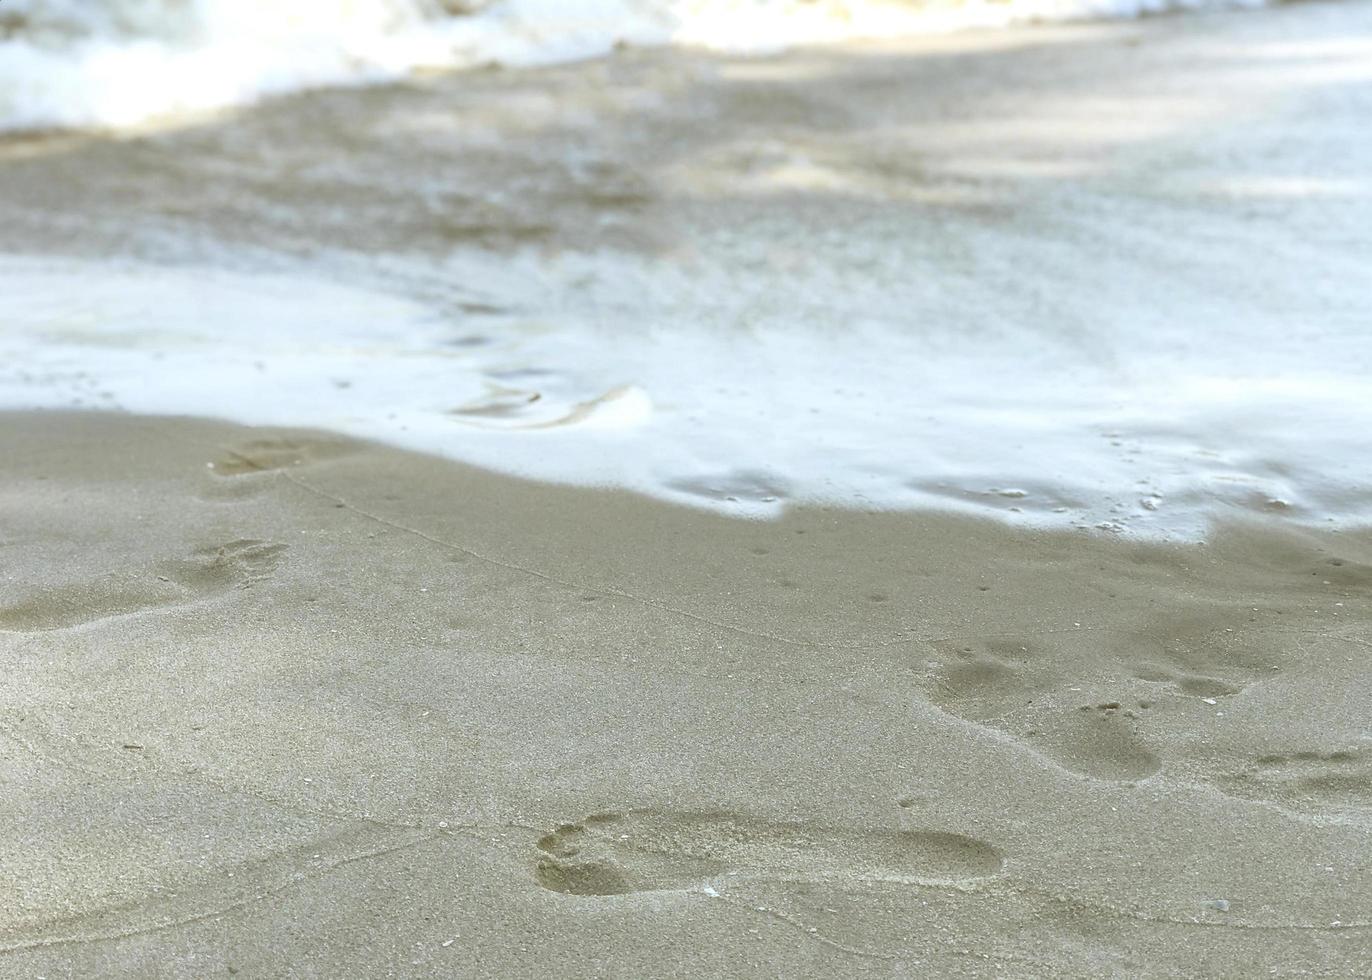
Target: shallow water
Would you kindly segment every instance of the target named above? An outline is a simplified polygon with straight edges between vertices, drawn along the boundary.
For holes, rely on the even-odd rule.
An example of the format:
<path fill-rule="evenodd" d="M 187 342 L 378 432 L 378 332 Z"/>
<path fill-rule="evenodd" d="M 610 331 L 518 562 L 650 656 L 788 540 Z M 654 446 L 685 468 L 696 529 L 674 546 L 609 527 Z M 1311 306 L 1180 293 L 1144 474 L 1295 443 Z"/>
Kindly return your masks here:
<path fill-rule="evenodd" d="M 190 0 L 7 0 L 0 12 L 0 130 L 61 126 L 121 126 L 155 118 L 246 103 L 258 97 L 331 84 L 374 82 L 402 78 L 414 70 L 469 67 L 492 63 L 526 66 L 601 56 L 621 44 L 686 44 L 724 51 L 778 50 L 793 45 L 916 35 L 1027 22 L 1129 17 L 1166 10 L 1260 5 L 1261 0 L 969 0 L 918 2 L 903 0 L 435 0 Z"/>
<path fill-rule="evenodd" d="M 796 501 L 862 508 L 937 508 L 996 515 L 1012 522 L 1194 538 L 1215 518 L 1240 512 L 1320 524 L 1372 518 L 1369 374 L 1372 358 L 1367 114 L 1372 60 L 1358 36 L 1370 8 L 1356 3 L 1109 30 L 1094 28 L 746 60 L 641 54 L 600 65 L 446 78 L 408 89 L 305 96 L 224 123 L 7 158 L 4 327 L 0 337 L 0 407 L 102 407 L 338 430 L 545 480 L 616 486 L 743 516 L 771 516 Z M 36 209 L 29 201 L 80 184 Z"/>

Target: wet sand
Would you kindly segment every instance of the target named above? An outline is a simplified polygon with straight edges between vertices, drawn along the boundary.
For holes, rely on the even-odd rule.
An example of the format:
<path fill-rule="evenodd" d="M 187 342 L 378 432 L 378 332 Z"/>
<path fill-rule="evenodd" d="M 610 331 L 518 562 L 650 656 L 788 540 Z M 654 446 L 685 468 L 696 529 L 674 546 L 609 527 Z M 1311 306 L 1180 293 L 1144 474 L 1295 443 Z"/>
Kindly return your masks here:
<path fill-rule="evenodd" d="M 744 521 L 624 493 L 535 483 L 322 433 L 119 413 L 0 413 L 0 976 L 734 976 L 1372 976 L 1371 532 L 1325 524 L 1319 506 L 1366 509 L 1358 461 L 1284 511 L 1225 504 L 1204 542 L 1161 544 L 1095 531 L 1037 531 L 952 515 L 793 507 L 778 521 Z M 324 274 L 421 297 L 459 324 L 543 307 L 474 274 L 510 256 L 646 256 L 708 272 L 764 315 L 788 315 L 802 285 L 829 268 L 855 310 L 888 266 L 911 283 L 910 319 L 948 317 L 996 344 L 999 325 L 1034 316 L 1067 341 L 1105 311 L 1231 324 L 1250 314 L 1306 325 L 1357 317 L 1367 264 L 1366 3 L 1307 4 L 1236 17 L 1208 16 L 843 48 L 757 60 L 630 50 L 593 64 L 424 78 L 386 88 L 311 94 L 141 132 L 0 141 L 0 248 L 4 253 Z M 71 387 L 72 405 L 122 407 L 79 373 L 23 381 Z M 613 284 L 611 301 L 652 312 L 652 285 Z"/>
<path fill-rule="evenodd" d="M 630 49 L 603 61 L 537 70 L 462 72 L 373 89 L 301 94 L 207 118 L 173 120 L 144 131 L 0 141 L 0 264 L 20 326 L 0 333 L 0 407 L 97 407 L 336 428 L 522 476 L 620 486 L 727 509 L 726 495 L 766 512 L 771 497 L 1000 513 L 1006 520 L 1196 536 L 1211 513 L 1275 510 L 1308 523 L 1372 523 L 1372 483 L 1365 460 L 1372 209 L 1370 3 L 1303 4 L 1262 11 L 843 46 L 757 59 Z M 433 358 L 327 356 L 310 369 L 254 350 L 253 337 L 328 336 L 355 316 L 394 322 L 329 292 L 338 283 L 413 306 Z M 519 428 L 569 420 L 590 405 L 606 407 L 608 438 L 582 440 L 579 422 L 544 440 Z M 1023 499 L 984 491 L 1023 488 Z"/>
<path fill-rule="evenodd" d="M 0 653 L 8 664 L 0 694 L 1 971 L 7 976 L 411 976 L 932 975 L 969 976 L 1366 975 L 1372 927 L 1372 733 L 1368 729 L 1372 536 L 1241 524 L 1216 529 L 1209 544 L 1145 545 L 1102 534 L 1026 532 L 950 517 L 797 510 L 778 522 L 743 522 L 621 493 L 537 485 L 324 434 L 106 414 L 5 415 Z"/>

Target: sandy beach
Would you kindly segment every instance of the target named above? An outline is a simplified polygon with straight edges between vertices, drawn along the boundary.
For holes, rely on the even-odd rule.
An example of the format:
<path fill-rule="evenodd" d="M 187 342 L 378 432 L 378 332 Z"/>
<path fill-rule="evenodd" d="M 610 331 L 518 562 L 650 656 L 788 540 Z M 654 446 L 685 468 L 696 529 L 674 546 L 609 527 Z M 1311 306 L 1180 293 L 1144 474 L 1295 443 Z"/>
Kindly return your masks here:
<path fill-rule="evenodd" d="M 0 949 L 5 976 L 343 975 L 638 976 L 773 974 L 804 976 L 1360 976 L 1368 965 L 1372 756 L 1366 720 L 1372 537 L 1223 527 L 1207 545 L 1147 546 L 1099 535 L 1014 533 L 987 521 L 801 510 L 775 522 L 738 522 L 629 495 L 531 484 L 327 435 L 98 414 L 28 414 L 3 419 L 5 606 L 2 610 L 5 916 Z"/>
<path fill-rule="evenodd" d="M 1369 3 L 1355 2 L 823 47 L 758 58 L 629 47 L 601 60 L 537 69 L 421 74 L 394 85 L 312 92 L 121 131 L 31 133 L 0 138 L 0 383 L 0 443 L 0 977 L 1372 977 L 1372 503 L 1361 414 L 1369 302 Z M 927 334 L 927 370 L 887 402 L 827 391 L 826 414 L 766 399 L 792 362 L 757 356 L 734 412 L 723 381 L 695 429 L 689 388 L 671 390 L 543 356 L 561 335 L 628 349 L 655 324 L 695 324 L 724 352 L 793 321 L 833 345 L 893 309 Z M 301 357 L 355 357 L 302 386 L 278 358 L 181 338 L 158 315 L 273 333 L 233 298 L 267 272 L 302 308 L 374 316 L 318 282 L 373 288 L 433 311 L 452 342 L 385 352 L 365 333 Z M 1120 435 L 1082 406 L 975 417 L 976 397 L 1041 369 L 1061 388 L 1120 377 L 1150 414 Z M 398 418 L 368 381 L 401 368 L 448 383 L 434 365 L 511 385 L 476 403 L 458 395 Z M 613 382 L 649 421 L 577 434 Z M 1256 364 L 1253 396 L 1221 375 L 1226 349 Z M 909 408 L 936 379 L 946 387 L 947 418 Z M 1157 336 L 1200 381 L 1171 388 Z M 957 343 L 1002 365 L 985 378 L 948 354 Z M 1033 324 L 1044 364 L 1016 360 L 1021 323 Z M 754 448 L 786 472 L 771 483 L 738 460 Z M 121 275 L 161 302 L 119 307 Z M 95 314 L 57 304 L 91 291 Z M 314 427 L 262 425 L 295 412 Z"/>

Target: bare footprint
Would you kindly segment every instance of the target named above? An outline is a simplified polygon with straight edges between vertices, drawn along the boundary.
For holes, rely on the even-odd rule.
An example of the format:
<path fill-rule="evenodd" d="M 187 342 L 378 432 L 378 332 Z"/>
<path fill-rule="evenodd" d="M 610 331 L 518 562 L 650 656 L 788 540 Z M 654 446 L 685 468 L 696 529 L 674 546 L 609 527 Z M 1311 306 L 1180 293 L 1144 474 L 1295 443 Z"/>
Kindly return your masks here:
<path fill-rule="evenodd" d="M 966 881 L 998 874 L 1003 864 L 1000 853 L 984 841 L 954 833 L 933 831 L 880 831 L 863 833 L 836 827 L 798 823 L 774 823 L 723 812 L 678 813 L 644 810 L 591 815 L 576 824 L 566 824 L 539 840 L 535 876 L 543 887 L 565 894 L 587 896 L 618 895 L 644 891 L 695 889 L 722 875 L 758 875 L 774 880 L 908 883 Z"/>
<path fill-rule="evenodd" d="M 235 589 L 247 588 L 272 574 L 287 546 L 250 539 L 240 539 L 226 543 L 198 549 L 188 558 L 164 561 L 140 573 L 49 589 L 19 603 L 0 608 L 0 629 L 24 632 L 34 632 L 68 628 L 107 618 L 128 615 L 147 610 L 201 601 Z"/>
<path fill-rule="evenodd" d="M 1049 652 L 1027 641 L 992 640 L 944 642 L 935 646 L 945 659 L 934 675 L 929 698 L 949 713 L 1015 737 L 1064 768 L 1090 778 L 1115 781 L 1137 781 L 1160 770 L 1160 760 L 1137 736 L 1135 728 L 1143 708 L 1123 710 L 1117 701 L 1069 708 L 1063 700 L 1073 688 Z"/>
<path fill-rule="evenodd" d="M 1212 621 L 1190 622 L 1183 620 L 1170 625 L 1171 636 L 1161 640 L 1141 635 L 1117 650 L 1119 662 L 1141 679 L 1170 682 L 1183 694 L 1217 698 L 1232 695 L 1270 678 L 1274 666 L 1294 666 L 1302 654 L 1288 644 L 1275 643 L 1264 631 L 1241 628 L 1246 610 L 1231 610 L 1225 619 L 1238 627 L 1224 627 Z"/>
<path fill-rule="evenodd" d="M 1139 740 L 1133 728 L 1140 709 L 1122 709 L 1118 702 L 1083 706 L 1044 729 L 1033 731 L 1033 744 L 1065 767 L 1096 779 L 1118 781 L 1137 781 L 1152 775 L 1161 769 L 1160 758 Z"/>
<path fill-rule="evenodd" d="M 1372 756 L 1351 749 L 1326 752 L 1310 751 L 1263 755 L 1241 770 L 1217 777 L 1215 785 L 1227 794 L 1241 798 L 1272 802 L 1296 811 L 1327 812 L 1332 809 L 1372 809 Z"/>
<path fill-rule="evenodd" d="M 940 644 L 936 646 L 948 661 L 937 677 L 938 688 L 934 693 L 935 700 L 960 716 L 975 721 L 994 720 L 1032 703 L 1039 693 L 1052 687 L 1050 678 L 1042 677 L 1036 663 L 1040 652 L 1026 643 L 994 640 Z"/>
<path fill-rule="evenodd" d="M 269 438 L 248 441 L 225 449 L 208 466 L 214 474 L 221 477 L 236 477 L 257 473 L 286 469 L 350 455 L 357 450 L 346 442 L 321 438 Z"/>
<path fill-rule="evenodd" d="M 1233 684 L 1214 677 L 1176 671 L 1161 665 L 1150 663 L 1143 663 L 1133 670 L 1133 677 L 1152 683 L 1166 683 L 1172 685 L 1180 693 L 1198 697 L 1215 699 L 1231 696 L 1239 692 L 1243 685 Z"/>

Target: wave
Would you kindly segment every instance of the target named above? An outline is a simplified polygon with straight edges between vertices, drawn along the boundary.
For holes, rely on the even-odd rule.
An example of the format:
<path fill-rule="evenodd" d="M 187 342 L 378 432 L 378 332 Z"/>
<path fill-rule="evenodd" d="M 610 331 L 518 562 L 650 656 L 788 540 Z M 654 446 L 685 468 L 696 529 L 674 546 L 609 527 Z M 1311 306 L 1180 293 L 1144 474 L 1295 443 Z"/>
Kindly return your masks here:
<path fill-rule="evenodd" d="M 758 317 L 757 295 L 778 290 L 771 276 L 748 286 L 731 262 L 683 270 L 648 259 L 611 255 L 543 257 L 532 254 L 455 256 L 445 268 L 454 282 L 480 283 L 492 311 L 455 316 L 403 292 L 386 292 L 325 276 L 0 257 L 8 310 L 0 341 L 0 410 L 72 409 L 223 418 L 245 424 L 333 430 L 536 480 L 624 489 L 737 517 L 772 518 L 794 505 L 959 512 L 1031 527 L 1096 529 L 1142 537 L 1202 540 L 1216 517 L 1261 516 L 1303 526 L 1372 525 L 1366 433 L 1372 429 L 1372 400 L 1366 396 L 1367 343 L 1361 319 L 1332 316 L 1314 332 L 1292 330 L 1288 306 L 1255 313 L 1240 290 L 1214 289 L 1235 304 L 1208 308 L 1204 321 L 1143 308 L 1061 334 L 1054 324 L 1085 308 L 1139 272 L 1132 261 L 1091 268 L 1104 290 L 1068 288 L 1055 316 L 1018 318 L 990 329 L 968 330 L 962 315 L 912 316 L 910 293 L 881 276 L 869 287 L 870 313 L 821 268 L 783 311 Z M 1348 307 L 1365 293 L 1343 272 L 1344 292 L 1322 301 Z M 955 287 L 941 300 L 946 311 L 968 309 Z"/>
<path fill-rule="evenodd" d="M 385 82 L 418 70 L 458 68 L 489 64 L 529 66 L 598 57 L 620 44 L 696 46 L 729 53 L 773 51 L 799 45 L 918 35 L 1029 22 L 1131 17 L 1168 10 L 1261 5 L 1261 0 L 978 0 L 914 2 L 907 0 L 8 0 L 0 8 L 0 130 L 129 126 L 165 117 L 249 103 L 264 96 L 330 85 Z"/>

